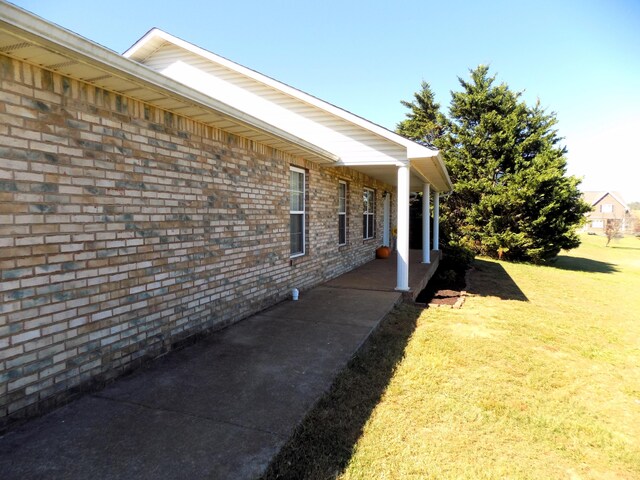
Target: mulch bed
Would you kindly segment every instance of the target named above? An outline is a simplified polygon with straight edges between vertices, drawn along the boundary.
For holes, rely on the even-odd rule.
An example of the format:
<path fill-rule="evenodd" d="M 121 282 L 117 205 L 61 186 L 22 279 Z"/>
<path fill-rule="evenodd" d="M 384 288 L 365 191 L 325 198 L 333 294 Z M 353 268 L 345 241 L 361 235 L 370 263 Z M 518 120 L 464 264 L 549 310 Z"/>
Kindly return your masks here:
<path fill-rule="evenodd" d="M 442 290 L 438 290 L 434 293 L 432 298 L 428 302 L 429 305 L 449 305 L 453 306 L 461 295 L 462 291 L 456 290 L 444 289 Z"/>
<path fill-rule="evenodd" d="M 416 299 L 416 303 L 431 307 L 448 306 L 454 308 L 460 308 L 463 302 L 466 288 L 466 272 L 457 273 L 455 278 L 444 279 L 437 276 L 432 278 L 424 290 L 420 293 Z"/>

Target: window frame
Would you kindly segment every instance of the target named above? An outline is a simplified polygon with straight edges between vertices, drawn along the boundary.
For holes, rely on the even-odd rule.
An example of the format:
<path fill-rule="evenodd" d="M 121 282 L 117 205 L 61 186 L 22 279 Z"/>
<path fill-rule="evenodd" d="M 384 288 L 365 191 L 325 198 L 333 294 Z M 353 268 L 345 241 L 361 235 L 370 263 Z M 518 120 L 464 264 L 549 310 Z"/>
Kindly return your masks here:
<path fill-rule="evenodd" d="M 601 207 L 600 209 L 601 213 L 613 213 L 614 209 L 614 205 L 611 203 L 604 203 L 599 206 Z"/>
<path fill-rule="evenodd" d="M 338 246 L 342 246 L 347 245 L 347 214 L 348 208 L 347 204 L 348 192 L 348 185 L 346 181 L 340 180 L 338 182 Z M 343 199 L 343 204 L 344 208 L 341 212 L 341 199 Z M 342 233 L 344 237 L 344 241 L 341 243 L 340 241 Z M 341 226 L 341 216 L 343 218 L 342 229 Z M 344 197 L 341 196 L 343 188 L 344 193 Z"/>
<path fill-rule="evenodd" d="M 289 179 L 289 202 L 290 210 L 289 208 L 290 220 L 290 258 L 294 258 L 304 256 L 306 253 L 306 190 L 307 186 L 306 173 L 304 169 L 290 165 L 289 172 L 290 172 Z M 292 173 L 302 174 L 302 190 L 294 192 L 298 194 L 302 193 L 302 210 L 291 210 L 291 202 L 293 191 L 291 185 Z M 291 218 L 292 215 L 301 215 L 302 219 L 302 240 L 301 244 L 302 250 L 294 253 L 291 238 L 293 223 L 292 225 Z"/>
<path fill-rule="evenodd" d="M 369 202 L 364 202 L 364 195 L 363 196 L 363 240 L 370 240 L 375 238 L 376 229 L 375 226 L 375 190 L 364 186 L 362 194 L 370 194 L 370 198 Z M 371 225 L 372 232 L 369 232 L 369 217 L 373 218 Z M 366 209 L 364 208 L 366 204 Z M 371 210 L 368 209 L 371 207 Z"/>

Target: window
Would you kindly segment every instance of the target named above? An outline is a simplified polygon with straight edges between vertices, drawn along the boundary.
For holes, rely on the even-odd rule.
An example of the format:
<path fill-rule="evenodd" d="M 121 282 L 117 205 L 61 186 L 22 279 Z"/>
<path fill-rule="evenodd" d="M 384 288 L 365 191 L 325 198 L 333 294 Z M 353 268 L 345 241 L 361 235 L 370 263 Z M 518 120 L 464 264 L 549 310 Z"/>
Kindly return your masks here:
<path fill-rule="evenodd" d="M 304 255 L 305 251 L 305 171 L 295 167 L 290 167 L 290 253 L 292 257 Z"/>
<path fill-rule="evenodd" d="M 363 194 L 364 211 L 363 212 L 363 239 L 369 239 L 374 238 L 375 232 L 374 233 L 375 215 L 375 198 L 374 191 L 365 187 Z"/>
<path fill-rule="evenodd" d="M 346 203 L 347 195 L 347 184 L 343 181 L 339 181 L 338 186 L 338 245 L 346 245 L 346 217 L 347 207 Z"/>
<path fill-rule="evenodd" d="M 591 223 L 591 227 L 593 228 L 597 228 L 601 229 L 605 227 L 604 226 L 603 220 L 593 220 Z"/>
<path fill-rule="evenodd" d="M 613 211 L 613 204 L 601 204 L 601 212 L 604 213 L 612 213 Z"/>

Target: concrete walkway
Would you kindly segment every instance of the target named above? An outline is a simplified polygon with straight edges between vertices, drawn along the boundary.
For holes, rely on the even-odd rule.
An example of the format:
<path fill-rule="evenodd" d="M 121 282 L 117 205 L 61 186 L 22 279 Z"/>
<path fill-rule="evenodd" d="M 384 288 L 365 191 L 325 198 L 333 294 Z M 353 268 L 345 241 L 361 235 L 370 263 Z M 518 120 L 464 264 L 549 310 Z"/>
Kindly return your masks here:
<path fill-rule="evenodd" d="M 153 363 L 150 367 L 123 378 L 98 393 L 88 395 L 43 417 L 34 420 L 0 437 L 0 479 L 23 479 L 254 479 L 260 475 L 313 405 L 331 385 L 335 377 L 379 322 L 402 297 L 398 292 L 336 287 L 318 287 L 302 294 L 298 302 L 288 301 L 214 334 L 192 346 L 169 354 Z"/>
<path fill-rule="evenodd" d="M 386 291 L 394 292 L 397 284 L 397 256 L 394 252 L 389 259 L 369 262 L 326 283 L 326 286 L 341 288 Z M 438 268 L 442 252 L 431 250 L 430 255 L 431 264 L 422 264 L 422 250 L 409 250 L 409 290 L 403 293 L 403 298 L 408 301 L 414 301 Z"/>

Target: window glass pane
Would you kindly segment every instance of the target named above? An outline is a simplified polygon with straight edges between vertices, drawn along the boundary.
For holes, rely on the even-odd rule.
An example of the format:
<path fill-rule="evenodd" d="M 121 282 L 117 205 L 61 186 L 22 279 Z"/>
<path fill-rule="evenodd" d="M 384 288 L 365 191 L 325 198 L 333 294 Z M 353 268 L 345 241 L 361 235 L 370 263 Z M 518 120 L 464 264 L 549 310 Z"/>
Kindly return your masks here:
<path fill-rule="evenodd" d="M 290 211 L 304 211 L 304 173 L 298 172 L 292 170 L 290 173 Z"/>
<path fill-rule="evenodd" d="M 367 216 L 365 213 L 363 216 L 363 238 L 368 238 L 367 233 Z"/>
<path fill-rule="evenodd" d="M 601 207 L 601 211 L 604 213 L 609 213 L 613 212 L 613 204 L 602 204 Z"/>
<path fill-rule="evenodd" d="M 363 197 L 363 201 L 364 213 L 373 213 L 374 209 L 374 192 L 371 190 L 365 189 L 364 192 Z"/>
<path fill-rule="evenodd" d="M 297 171 L 292 169 L 290 172 L 290 241 L 291 255 L 304 254 L 304 240 L 305 218 L 304 214 L 305 206 L 305 173 Z"/>
<path fill-rule="evenodd" d="M 292 255 L 296 254 L 303 253 L 303 237 L 304 229 L 303 214 L 290 214 L 290 237 L 291 253 Z"/>
<path fill-rule="evenodd" d="M 290 211 L 304 211 L 304 194 L 301 192 L 291 192 L 290 199 Z"/>
<path fill-rule="evenodd" d="M 302 190 L 303 174 L 300 172 L 295 171 L 291 171 L 291 190 L 294 191 L 300 191 Z"/>
<path fill-rule="evenodd" d="M 346 184 L 340 183 L 339 182 L 338 188 L 339 210 L 340 213 L 345 213 L 346 211 Z"/>
<path fill-rule="evenodd" d="M 346 242 L 346 216 L 344 215 L 339 215 L 339 244 L 345 244 Z"/>
<path fill-rule="evenodd" d="M 366 238 L 373 238 L 374 236 L 374 216 L 372 215 L 368 215 L 368 237 Z"/>

